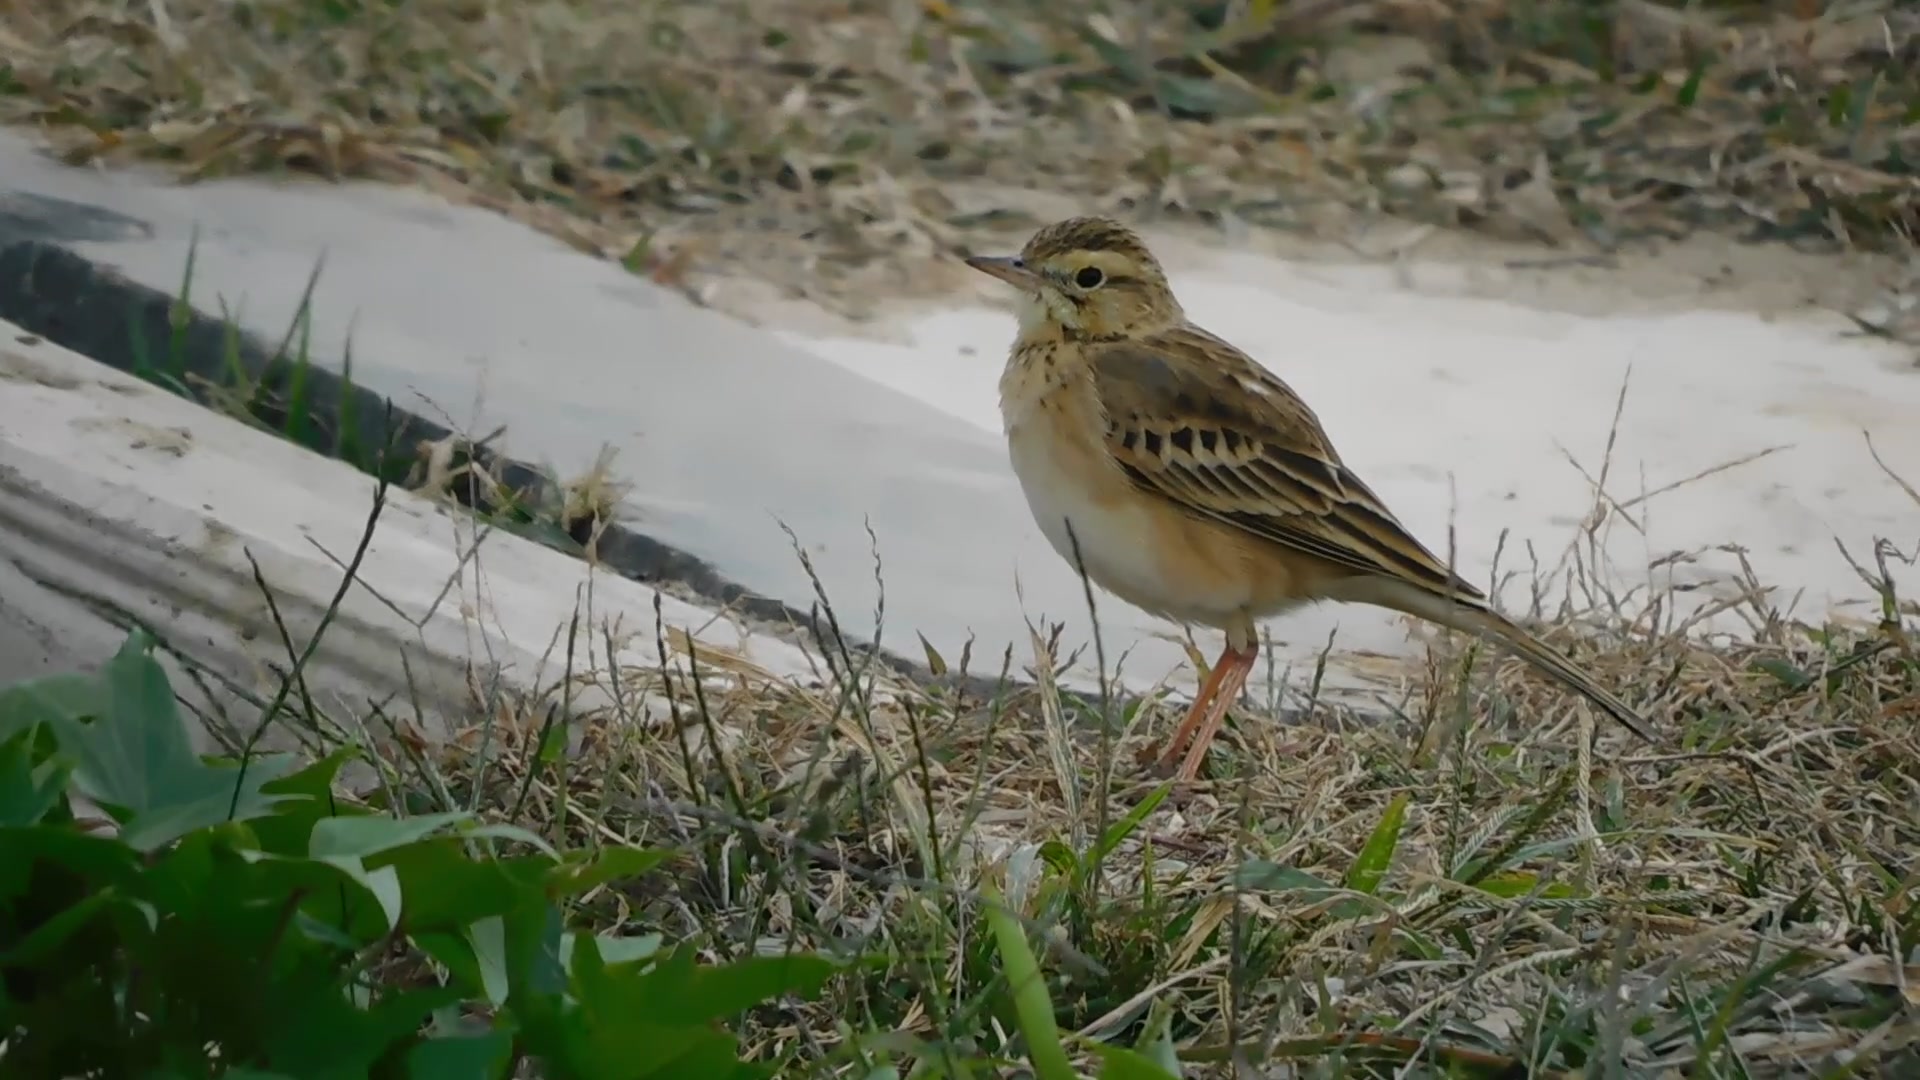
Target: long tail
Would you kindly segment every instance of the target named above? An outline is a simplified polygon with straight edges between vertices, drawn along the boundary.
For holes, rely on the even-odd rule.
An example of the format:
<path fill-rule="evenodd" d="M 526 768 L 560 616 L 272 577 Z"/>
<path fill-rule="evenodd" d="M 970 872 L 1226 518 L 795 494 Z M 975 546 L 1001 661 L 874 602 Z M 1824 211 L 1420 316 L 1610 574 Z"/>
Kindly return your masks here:
<path fill-rule="evenodd" d="M 1347 598 L 1398 610 L 1463 632 L 1494 635 L 1525 660 L 1589 700 L 1642 740 L 1654 741 L 1644 717 L 1555 650 L 1518 625 L 1473 601 L 1443 596 L 1404 581 L 1377 577 L 1350 581 Z"/>

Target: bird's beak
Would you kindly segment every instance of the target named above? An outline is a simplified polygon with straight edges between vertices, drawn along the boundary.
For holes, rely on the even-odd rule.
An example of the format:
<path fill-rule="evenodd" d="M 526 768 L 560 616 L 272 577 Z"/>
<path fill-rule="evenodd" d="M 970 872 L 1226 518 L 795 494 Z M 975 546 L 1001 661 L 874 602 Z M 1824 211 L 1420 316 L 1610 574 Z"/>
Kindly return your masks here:
<path fill-rule="evenodd" d="M 974 256 L 966 259 L 966 264 L 972 268 L 999 279 L 1025 291 L 1038 291 L 1042 280 L 1038 274 L 1031 270 L 1017 257 L 1000 257 Z"/>

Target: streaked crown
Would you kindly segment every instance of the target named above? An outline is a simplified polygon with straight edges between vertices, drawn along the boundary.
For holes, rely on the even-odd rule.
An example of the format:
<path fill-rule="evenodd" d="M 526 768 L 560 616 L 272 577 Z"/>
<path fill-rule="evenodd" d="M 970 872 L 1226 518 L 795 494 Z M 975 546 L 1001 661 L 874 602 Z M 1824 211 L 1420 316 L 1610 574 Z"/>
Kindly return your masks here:
<path fill-rule="evenodd" d="M 1033 235 L 1022 249 L 1021 259 L 1029 265 L 1040 265 L 1060 256 L 1076 252 L 1112 252 L 1124 257 L 1143 269 L 1159 270 L 1159 264 L 1138 235 L 1121 223 L 1107 217 L 1085 216 L 1066 219 L 1043 227 Z"/>

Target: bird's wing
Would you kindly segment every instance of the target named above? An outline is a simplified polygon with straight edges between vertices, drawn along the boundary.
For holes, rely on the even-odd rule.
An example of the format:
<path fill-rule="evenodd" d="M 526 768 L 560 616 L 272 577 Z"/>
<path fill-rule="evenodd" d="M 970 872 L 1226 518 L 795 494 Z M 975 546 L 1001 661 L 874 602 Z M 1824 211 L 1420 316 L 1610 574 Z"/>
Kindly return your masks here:
<path fill-rule="evenodd" d="M 1105 447 L 1138 490 L 1169 500 L 1187 512 L 1223 522 L 1266 540 L 1360 572 L 1396 578 L 1477 606 L 1485 598 L 1416 540 L 1358 477 L 1342 464 L 1314 413 L 1286 384 L 1232 346 L 1195 327 L 1183 326 L 1146 337 L 1095 345 L 1091 365 L 1096 392 L 1106 415 Z"/>

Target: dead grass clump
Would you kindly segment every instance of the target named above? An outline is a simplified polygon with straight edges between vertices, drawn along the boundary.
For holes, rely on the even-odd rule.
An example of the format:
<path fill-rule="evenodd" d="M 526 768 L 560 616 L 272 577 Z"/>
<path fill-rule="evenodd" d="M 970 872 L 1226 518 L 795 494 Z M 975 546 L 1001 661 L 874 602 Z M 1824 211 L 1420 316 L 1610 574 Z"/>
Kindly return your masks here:
<path fill-rule="evenodd" d="M 914 286 L 929 254 L 964 248 L 982 232 L 1031 222 L 1037 186 L 1104 210 L 1222 215 L 1297 230 L 1339 229 L 1350 214 L 1385 211 L 1507 235 L 1610 247 L 1710 226 L 1791 242 L 1888 248 L 1913 233 L 1920 196 L 1920 12 L 1892 0 L 1715 4 L 1380 0 L 1346 4 L 1137 0 L 1099 6 L 923 2 L 690 3 L 298 0 L 85 0 L 54 4 L 1 4 L 0 120 L 44 127 L 74 162 L 106 157 L 165 161 L 190 178 L 284 169 L 416 181 L 517 214 L 585 249 L 671 282 L 690 272 L 764 277 L 842 309 Z"/>
<path fill-rule="evenodd" d="M 1503 665 L 1487 680 L 1454 641 L 1437 642 L 1408 711 L 1362 718 L 1328 700 L 1310 701 L 1289 722 L 1238 712 L 1198 789 L 1169 796 L 1128 762 L 1170 718 L 1171 704 L 1068 693 L 1054 680 L 1058 647 L 1039 633 L 1029 665 L 1001 659 L 995 695 L 897 682 L 844 640 L 821 640 L 816 681 L 783 679 L 673 633 L 661 637 L 659 668 L 621 673 L 604 710 L 566 719 L 548 707 L 507 709 L 392 773 L 402 797 L 490 807 L 568 847 L 626 841 L 675 849 L 675 873 L 609 886 L 588 902 L 594 926 L 646 926 L 703 941 L 718 957 L 793 947 L 868 954 L 872 964 L 836 982 L 825 1000 L 758 1013 L 742 1037 L 759 1052 L 790 1054 L 789 1076 L 868 1075 L 883 1063 L 978 1068 L 1025 1055 L 1007 1015 L 1005 975 L 980 918 L 982 890 L 1003 894 L 1047 950 L 1040 961 L 1070 1049 L 1169 1040 L 1192 1076 L 1229 1076 L 1233 1060 L 1267 1075 L 1592 1075 L 1802 1075 L 1840 1069 L 1890 1076 L 1920 1064 L 1913 853 L 1920 850 L 1920 664 L 1909 609 L 1895 597 L 1883 626 L 1806 628 L 1760 605 L 1748 614 L 1764 631 L 1736 649 L 1625 627 L 1587 661 L 1663 700 L 1662 745 L 1650 749 L 1593 724 L 1586 707 Z"/>
<path fill-rule="evenodd" d="M 746 1051 L 794 1076 L 1007 1075 L 1036 1056 L 1013 1012 L 1011 961 L 987 922 L 1001 899 L 1026 928 L 1065 1048 L 1090 1070 L 1100 1047 L 1135 1046 L 1180 1062 L 1184 1077 L 1269 1076 L 1910 1075 L 1920 1064 L 1920 910 L 1913 902 L 1920 837 L 1920 612 L 1901 590 L 1915 555 L 1884 541 L 1849 557 L 1878 605 L 1870 618 L 1811 627 L 1789 619 L 1754 581 L 1716 605 L 1745 634 L 1710 638 L 1679 594 L 1638 594 L 1595 575 L 1598 525 L 1575 538 L 1551 636 L 1652 714 L 1660 739 L 1649 747 L 1595 722 L 1589 707 L 1503 659 L 1489 671 L 1475 642 L 1440 637 L 1404 676 L 1405 694 L 1363 706 L 1319 692 L 1319 678 L 1289 680 L 1287 707 L 1237 709 L 1200 785 L 1174 793 L 1131 764 L 1179 705 L 1114 687 L 1098 635 L 1082 647 L 1058 628 L 1035 628 L 1025 658 L 927 655 L 934 678 L 912 682 L 849 636 L 824 592 L 812 623 L 811 676 L 776 673 L 666 623 L 657 599 L 650 649 L 598 622 L 589 585 L 581 614 L 548 645 L 555 677 L 531 695 L 509 688 L 477 648 L 469 726 L 429 738 L 404 703 L 374 703 L 362 722 L 326 717 L 303 691 L 297 730 L 309 751 L 347 740 L 374 750 L 359 797 L 405 813 L 459 809 L 523 827 L 567 851 L 630 843 L 664 851 L 669 870 L 604 883 L 567 914 L 576 930 L 658 933 L 719 961 L 796 950 L 857 957 L 819 998 L 757 1009 L 738 1030 Z M 436 491 L 467 461 L 469 482 L 488 467 L 471 444 L 452 443 L 423 467 Z M 486 591 L 478 531 L 451 589 Z M 1100 669 L 1093 692 L 1062 685 L 1069 650 Z M 334 602 L 348 589 L 382 506 L 380 498 Z"/>

